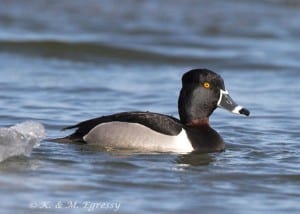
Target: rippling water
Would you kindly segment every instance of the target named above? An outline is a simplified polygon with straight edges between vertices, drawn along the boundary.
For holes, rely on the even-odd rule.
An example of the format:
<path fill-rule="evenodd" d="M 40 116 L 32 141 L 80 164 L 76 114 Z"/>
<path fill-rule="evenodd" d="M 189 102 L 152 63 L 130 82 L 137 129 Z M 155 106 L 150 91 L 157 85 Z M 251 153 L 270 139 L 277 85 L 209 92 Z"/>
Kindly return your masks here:
<path fill-rule="evenodd" d="M 2 0 L 0 10 L 0 126 L 5 127 L 28 120 L 34 120 L 46 126 L 48 137 L 64 136 L 69 133 L 59 131 L 62 127 L 90 118 L 121 111 L 148 110 L 177 116 L 177 98 L 180 87 L 180 78 L 185 71 L 197 67 L 207 67 L 221 74 L 225 80 L 226 87 L 237 102 L 251 110 L 251 117 L 246 118 L 217 109 L 211 119 L 212 126 L 223 136 L 227 145 L 226 152 L 213 154 L 186 154 L 158 153 L 144 154 L 120 150 L 105 151 L 83 145 L 64 145 L 42 141 L 40 147 L 34 149 L 30 157 L 14 157 L 0 163 L 0 207 L 5 213 L 64 212 L 80 213 L 91 211 L 103 213 L 132 213 L 138 210 L 142 213 L 299 213 L 300 157 L 299 131 L 300 107 L 300 51 L 299 4 L 297 0 L 230 1 L 196 1 L 192 0 L 140 1 L 131 0 L 123 1 L 60 1 L 32 0 L 28 1 Z"/>

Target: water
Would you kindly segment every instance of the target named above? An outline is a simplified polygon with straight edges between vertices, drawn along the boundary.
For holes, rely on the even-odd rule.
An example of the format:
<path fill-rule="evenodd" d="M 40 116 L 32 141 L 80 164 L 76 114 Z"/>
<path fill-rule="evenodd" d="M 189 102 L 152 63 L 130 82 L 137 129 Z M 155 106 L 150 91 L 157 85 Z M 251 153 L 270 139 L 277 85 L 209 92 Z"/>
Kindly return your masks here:
<path fill-rule="evenodd" d="M 70 133 L 58 131 L 63 127 L 90 118 L 122 111 L 148 110 L 177 116 L 177 98 L 180 87 L 180 77 L 187 70 L 198 67 L 210 68 L 223 76 L 227 88 L 236 102 L 252 110 L 249 118 L 230 114 L 222 110 L 216 110 L 211 119 L 211 125 L 225 138 L 227 149 L 224 153 L 208 154 L 138 153 L 119 150 L 106 151 L 82 145 L 67 145 L 53 143 L 43 140 L 38 148 L 34 148 L 30 157 L 19 156 L 10 158 L 0 163 L 0 207 L 2 213 L 48 213 L 69 211 L 73 213 L 91 212 L 104 213 L 132 213 L 138 211 L 147 213 L 299 213 L 300 157 L 299 131 L 300 105 L 299 21 L 300 17 L 298 1 L 289 0 L 239 1 L 235 0 L 221 1 L 173 1 L 79 1 L 51 1 L 31 0 L 24 2 L 13 0 L 2 0 L 0 10 L 0 127 L 6 127 L 27 121 L 34 121 L 45 126 L 48 137 L 64 136 Z"/>
<path fill-rule="evenodd" d="M 21 123 L 11 127 L 5 128 L 0 128 L 0 162 L 7 159 L 11 157 L 20 156 L 30 156 L 31 152 L 34 147 L 38 147 L 40 145 L 39 143 L 46 135 L 44 127 L 39 123 L 31 121 L 27 121 L 22 123 Z"/>

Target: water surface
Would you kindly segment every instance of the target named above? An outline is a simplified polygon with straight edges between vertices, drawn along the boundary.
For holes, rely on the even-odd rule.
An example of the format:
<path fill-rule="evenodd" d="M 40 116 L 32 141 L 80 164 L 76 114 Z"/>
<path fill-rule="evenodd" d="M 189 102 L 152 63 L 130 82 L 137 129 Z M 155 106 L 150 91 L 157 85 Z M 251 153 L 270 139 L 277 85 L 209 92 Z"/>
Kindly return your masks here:
<path fill-rule="evenodd" d="M 299 3 L 295 1 L 204 1 L 133 1 L 48 1 L 32 0 L 24 2 L 10 0 L 3 1 L 0 10 L 0 126 L 5 127 L 29 120 L 37 121 L 46 127 L 48 137 L 58 137 L 71 133 L 58 131 L 63 127 L 90 118 L 122 111 L 147 110 L 177 116 L 177 99 L 180 88 L 180 77 L 187 70 L 198 67 L 205 67 L 214 70 L 223 76 L 228 90 L 237 102 L 251 110 L 250 118 L 230 114 L 220 109 L 216 110 L 211 119 L 211 125 L 225 138 L 227 149 L 224 153 L 204 154 L 142 153 L 119 150 L 106 151 L 83 145 L 68 145 L 52 143 L 44 140 L 39 147 L 34 149 L 30 157 L 14 157 L 0 163 L 0 209 L 6 213 L 48 213 L 69 211 L 79 213 L 91 211 L 102 213 L 132 213 L 138 211 L 144 213 L 299 213 L 300 158 L 299 129 L 300 110 L 299 63 Z"/>

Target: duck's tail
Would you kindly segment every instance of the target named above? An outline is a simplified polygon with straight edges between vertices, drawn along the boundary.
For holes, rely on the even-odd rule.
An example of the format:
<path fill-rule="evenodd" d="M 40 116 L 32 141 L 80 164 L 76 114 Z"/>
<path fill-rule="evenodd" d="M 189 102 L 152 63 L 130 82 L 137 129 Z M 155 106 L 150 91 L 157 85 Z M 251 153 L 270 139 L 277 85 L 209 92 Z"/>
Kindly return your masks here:
<path fill-rule="evenodd" d="M 75 138 L 71 135 L 69 136 L 68 136 L 60 138 L 51 138 L 45 139 L 46 141 L 60 143 L 66 144 L 73 143 L 78 144 L 82 144 L 86 143 L 80 138 L 79 140 L 79 138 Z"/>
<path fill-rule="evenodd" d="M 72 141 L 69 137 L 68 135 L 67 137 L 59 138 L 51 138 L 45 139 L 46 141 L 60 143 L 69 144 L 67 143 L 72 143 Z"/>

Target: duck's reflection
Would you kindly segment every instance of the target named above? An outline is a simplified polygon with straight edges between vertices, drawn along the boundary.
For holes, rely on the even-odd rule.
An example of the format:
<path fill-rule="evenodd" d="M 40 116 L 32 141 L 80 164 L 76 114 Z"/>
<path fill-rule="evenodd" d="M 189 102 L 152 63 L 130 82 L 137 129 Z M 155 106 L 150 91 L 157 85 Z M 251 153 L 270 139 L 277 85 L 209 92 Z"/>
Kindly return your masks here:
<path fill-rule="evenodd" d="M 83 152 L 96 154 L 100 152 L 100 153 L 104 153 L 110 155 L 114 157 L 123 158 L 137 156 L 146 156 L 150 157 L 151 156 L 155 156 L 166 157 L 166 155 L 173 159 L 176 165 L 177 164 L 191 166 L 204 166 L 216 161 L 216 153 L 204 153 L 195 151 L 185 154 L 180 154 L 161 152 L 143 152 L 138 150 L 128 149 L 103 148 L 103 147 L 95 145 L 77 145 L 76 149 L 82 153 Z"/>
<path fill-rule="evenodd" d="M 191 153 L 179 155 L 176 159 L 176 163 L 178 164 L 182 164 L 194 166 L 208 165 L 211 163 L 215 161 L 215 157 L 213 154 L 197 152 L 191 152 Z"/>

